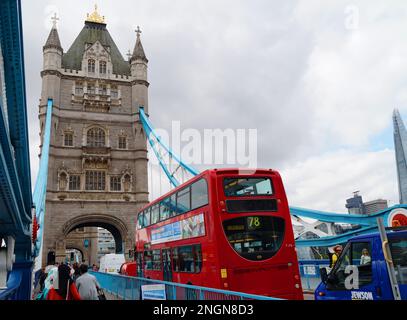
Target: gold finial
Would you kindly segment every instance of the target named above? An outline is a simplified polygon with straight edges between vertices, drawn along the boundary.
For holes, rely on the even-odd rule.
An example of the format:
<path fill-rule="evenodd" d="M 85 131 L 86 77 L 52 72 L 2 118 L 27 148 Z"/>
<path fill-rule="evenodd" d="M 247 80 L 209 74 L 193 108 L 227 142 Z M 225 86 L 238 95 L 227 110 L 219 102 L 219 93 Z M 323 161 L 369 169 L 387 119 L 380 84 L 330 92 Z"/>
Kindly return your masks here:
<path fill-rule="evenodd" d="M 94 12 L 91 14 L 87 13 L 87 17 L 86 21 L 96 23 L 100 23 L 104 24 L 105 22 L 105 18 L 104 16 L 100 16 L 98 12 L 97 13 L 98 8 L 96 4 L 95 3 Z"/>

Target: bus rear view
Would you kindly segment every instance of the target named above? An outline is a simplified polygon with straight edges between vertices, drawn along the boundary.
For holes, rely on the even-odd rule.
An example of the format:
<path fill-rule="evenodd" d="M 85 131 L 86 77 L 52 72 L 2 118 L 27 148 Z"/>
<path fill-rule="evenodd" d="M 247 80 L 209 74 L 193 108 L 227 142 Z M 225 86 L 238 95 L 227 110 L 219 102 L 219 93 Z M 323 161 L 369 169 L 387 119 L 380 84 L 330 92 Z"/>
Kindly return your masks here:
<path fill-rule="evenodd" d="M 218 199 L 219 227 L 218 243 L 222 283 L 223 287 L 232 290 L 290 299 L 303 299 L 292 225 L 284 187 L 280 175 L 275 170 L 259 170 L 244 172 L 236 170 L 216 170 L 216 182 Z"/>

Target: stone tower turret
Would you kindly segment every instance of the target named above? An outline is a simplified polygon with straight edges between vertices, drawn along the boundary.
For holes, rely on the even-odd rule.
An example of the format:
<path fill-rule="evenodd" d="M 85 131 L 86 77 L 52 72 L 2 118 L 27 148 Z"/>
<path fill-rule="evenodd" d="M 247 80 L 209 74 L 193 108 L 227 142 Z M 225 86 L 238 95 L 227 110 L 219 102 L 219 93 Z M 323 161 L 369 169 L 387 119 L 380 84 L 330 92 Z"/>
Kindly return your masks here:
<path fill-rule="evenodd" d="M 129 61 L 131 66 L 132 86 L 132 93 L 133 97 L 137 97 L 136 99 L 135 112 L 138 112 L 138 106 L 144 106 L 144 110 L 148 115 L 148 90 L 149 84 L 147 80 L 147 71 L 148 59 L 147 59 L 141 42 L 140 37 L 141 32 L 138 26 L 136 31 L 137 35 L 136 43 L 134 48 L 133 53 Z"/>
<path fill-rule="evenodd" d="M 54 99 L 54 104 L 59 106 L 59 95 L 60 89 L 61 75 L 58 70 L 61 68 L 61 64 L 63 52 L 58 33 L 56 26 L 56 21 L 59 19 L 54 16 L 53 19 L 53 26 L 51 30 L 47 40 L 43 48 L 43 70 L 41 74 L 42 78 L 42 84 L 41 105 L 46 105 L 48 97 Z"/>

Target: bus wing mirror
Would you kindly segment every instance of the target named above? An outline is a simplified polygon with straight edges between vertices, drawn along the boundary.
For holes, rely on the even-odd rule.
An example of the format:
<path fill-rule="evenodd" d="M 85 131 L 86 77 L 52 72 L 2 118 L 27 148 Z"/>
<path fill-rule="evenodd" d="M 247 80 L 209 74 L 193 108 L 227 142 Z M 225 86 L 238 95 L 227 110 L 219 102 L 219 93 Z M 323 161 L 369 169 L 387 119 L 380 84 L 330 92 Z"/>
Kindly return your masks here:
<path fill-rule="evenodd" d="M 327 283 L 328 279 L 328 273 L 326 268 L 324 267 L 320 269 L 320 274 L 321 280 L 323 283 Z"/>

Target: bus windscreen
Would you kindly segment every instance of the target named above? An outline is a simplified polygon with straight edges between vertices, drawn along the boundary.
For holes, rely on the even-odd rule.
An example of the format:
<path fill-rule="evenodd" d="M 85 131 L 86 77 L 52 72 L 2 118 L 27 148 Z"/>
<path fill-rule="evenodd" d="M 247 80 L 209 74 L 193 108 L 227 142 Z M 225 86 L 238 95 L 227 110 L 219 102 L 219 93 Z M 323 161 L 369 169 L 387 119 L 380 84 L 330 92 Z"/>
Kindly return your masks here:
<path fill-rule="evenodd" d="M 275 255 L 280 248 L 284 238 L 285 224 L 284 219 L 278 217 L 266 216 L 247 216 L 226 220 L 223 223 L 223 227 L 228 240 L 232 247 L 238 254 L 247 259 L 256 261 L 268 259 Z"/>

